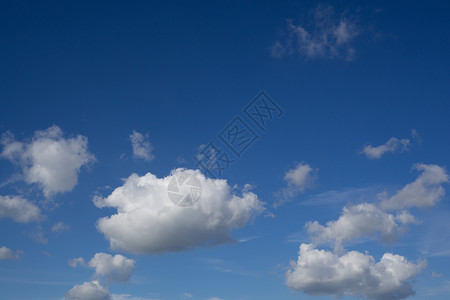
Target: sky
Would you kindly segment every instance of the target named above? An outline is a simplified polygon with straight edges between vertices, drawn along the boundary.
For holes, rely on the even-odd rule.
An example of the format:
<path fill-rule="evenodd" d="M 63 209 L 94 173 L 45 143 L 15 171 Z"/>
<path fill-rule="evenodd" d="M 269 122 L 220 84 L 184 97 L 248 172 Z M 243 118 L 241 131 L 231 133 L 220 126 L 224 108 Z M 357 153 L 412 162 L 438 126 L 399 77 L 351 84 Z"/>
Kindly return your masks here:
<path fill-rule="evenodd" d="M 0 13 L 0 294 L 1 300 L 171 300 L 376 299 L 448 299 L 450 292 L 449 161 L 450 145 L 450 26 L 448 1 L 335 1 L 286 1 L 26 1 L 2 2 Z"/>

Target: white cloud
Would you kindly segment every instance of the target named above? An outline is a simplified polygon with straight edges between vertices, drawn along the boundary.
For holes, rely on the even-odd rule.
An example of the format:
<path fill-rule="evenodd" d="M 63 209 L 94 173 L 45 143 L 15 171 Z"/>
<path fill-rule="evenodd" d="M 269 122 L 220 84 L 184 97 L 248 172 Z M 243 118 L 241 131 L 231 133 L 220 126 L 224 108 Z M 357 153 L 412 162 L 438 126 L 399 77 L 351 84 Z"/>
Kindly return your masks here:
<path fill-rule="evenodd" d="M 100 285 L 99 281 L 92 281 L 90 282 L 86 282 L 81 285 L 76 285 L 66 293 L 64 300 L 112 300 L 112 296 L 108 290 L 108 289 Z"/>
<path fill-rule="evenodd" d="M 100 275 L 105 278 L 107 282 L 125 282 L 129 280 L 134 269 L 135 265 L 135 261 L 127 258 L 119 254 L 113 256 L 109 254 L 103 253 L 96 253 L 93 258 L 89 262 L 89 266 L 96 269 L 96 275 Z"/>
<path fill-rule="evenodd" d="M 444 168 L 436 165 L 416 164 L 414 168 L 422 172 L 415 181 L 405 186 L 394 195 L 392 197 L 385 199 L 381 202 L 381 207 L 386 210 L 394 210 L 412 207 L 429 208 L 433 206 L 441 200 L 445 194 L 445 190 L 442 184 L 449 182 L 449 177 Z"/>
<path fill-rule="evenodd" d="M 75 137 L 65 138 L 61 129 L 58 126 L 55 125 L 43 131 L 36 131 L 33 137 L 30 141 L 20 142 L 16 141 L 11 133 L 4 134 L 0 142 L 4 146 L 0 156 L 18 164 L 22 167 L 24 178 L 27 183 L 37 183 L 43 190 L 44 194 L 48 197 L 56 193 L 60 193 L 70 191 L 75 187 L 78 181 L 78 174 L 81 167 L 95 160 L 95 158 L 87 149 L 87 138 L 83 136 L 79 135 Z"/>
<path fill-rule="evenodd" d="M 68 264 L 73 268 L 75 268 L 79 265 L 83 266 L 85 265 L 85 261 L 84 258 L 80 257 L 72 259 L 70 259 L 68 260 Z"/>
<path fill-rule="evenodd" d="M 296 196 L 297 194 L 302 192 L 309 188 L 313 187 L 315 181 L 317 177 L 317 170 L 314 170 L 309 164 L 303 163 L 299 163 L 296 167 L 287 171 L 283 179 L 287 182 L 287 187 L 284 188 L 279 192 L 276 195 L 278 199 L 274 204 L 274 207 L 280 206 L 285 202 Z"/>
<path fill-rule="evenodd" d="M 180 251 L 196 247 L 204 247 L 218 245 L 235 240 L 231 236 L 231 230 L 245 226 L 251 217 L 260 213 L 265 209 L 256 194 L 244 189 L 241 196 L 234 194 L 226 180 L 219 179 L 215 180 L 206 178 L 199 170 L 191 170 L 177 169 L 172 171 L 171 175 L 164 178 L 158 178 L 150 173 L 140 177 L 134 173 L 125 180 L 123 185 L 117 188 L 106 198 L 94 197 L 94 202 L 97 207 L 113 207 L 117 209 L 117 213 L 109 217 L 99 219 L 97 223 L 98 230 L 103 233 L 110 242 L 111 248 L 124 250 L 133 253 L 157 254 L 167 252 Z M 169 183 L 174 176 L 181 175 L 194 176 L 200 183 L 202 188 L 200 200 L 194 205 L 190 207 L 180 207 L 176 205 L 169 199 L 167 189 Z"/>
<path fill-rule="evenodd" d="M 15 260 L 19 258 L 19 257 L 23 252 L 24 251 L 18 250 L 15 252 L 12 250 L 4 246 L 3 246 L 1 247 L 0 248 L 0 260 Z"/>
<path fill-rule="evenodd" d="M 397 224 L 395 216 L 384 212 L 374 205 L 367 203 L 363 203 L 357 205 L 344 207 L 342 215 L 335 221 L 327 222 L 326 226 L 321 225 L 316 221 L 307 223 L 306 225 L 308 232 L 312 237 L 313 243 L 318 244 L 332 242 L 335 247 L 335 251 L 342 251 L 342 243 L 350 240 L 364 236 L 374 236 L 379 235 L 385 242 L 392 242 L 396 240 L 402 228 Z"/>
<path fill-rule="evenodd" d="M 357 24 L 354 18 L 342 16 L 339 18 L 336 17 L 333 7 L 320 5 L 312 12 L 313 19 L 312 22 L 313 26 L 309 29 L 301 25 L 294 25 L 293 20 L 288 20 L 286 36 L 284 41 L 277 40 L 271 49 L 272 56 L 279 57 L 296 53 L 309 59 L 322 57 L 327 58 L 342 58 L 348 60 L 352 60 L 355 55 L 355 50 L 351 44 L 356 37 L 363 31 Z"/>
<path fill-rule="evenodd" d="M 395 137 L 391 137 L 385 144 L 378 146 L 366 145 L 363 149 L 361 153 L 366 155 L 370 159 L 379 159 L 383 155 L 388 152 L 393 153 L 398 153 L 410 150 L 411 143 L 409 139 L 399 139 Z"/>
<path fill-rule="evenodd" d="M 19 196 L 0 196 L 0 218 L 10 218 L 17 222 L 21 223 L 36 222 L 41 220 L 45 217 L 41 214 L 41 210 L 35 205 L 29 201 Z"/>
<path fill-rule="evenodd" d="M 340 256 L 328 251 L 316 249 L 311 244 L 301 244 L 297 262 L 291 262 L 292 269 L 286 273 L 286 285 L 291 288 L 312 295 L 328 295 L 339 296 L 346 295 L 380 300 L 401 299 L 415 294 L 409 282 L 425 267 L 425 262 L 413 263 L 408 261 L 405 257 L 386 252 L 378 263 L 373 257 L 356 251 L 352 251 Z"/>
<path fill-rule="evenodd" d="M 63 222 L 58 222 L 53 225 L 51 231 L 58 234 L 63 232 L 68 231 L 70 230 L 70 226 L 66 224 Z"/>
<path fill-rule="evenodd" d="M 314 178 L 314 171 L 310 165 L 301 163 L 302 164 L 298 164 L 295 168 L 290 170 L 285 174 L 284 178 L 288 183 L 288 184 L 293 186 L 301 190 L 303 190 L 309 187 L 313 184 Z"/>
<path fill-rule="evenodd" d="M 149 135 L 148 133 L 144 135 L 134 130 L 133 129 L 133 133 L 129 136 L 129 138 L 132 144 L 133 156 L 136 158 L 144 159 L 145 160 L 150 161 L 154 159 L 154 155 L 151 153 L 153 149 L 153 148 L 149 140 Z"/>

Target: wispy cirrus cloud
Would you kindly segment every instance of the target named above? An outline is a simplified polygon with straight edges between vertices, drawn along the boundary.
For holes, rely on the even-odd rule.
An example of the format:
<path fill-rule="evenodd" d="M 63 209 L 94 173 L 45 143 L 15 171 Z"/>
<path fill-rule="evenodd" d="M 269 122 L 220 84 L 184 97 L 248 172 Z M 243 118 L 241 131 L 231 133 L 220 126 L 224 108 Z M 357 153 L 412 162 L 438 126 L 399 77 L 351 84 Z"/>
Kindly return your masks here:
<path fill-rule="evenodd" d="M 310 26 L 306 25 L 296 25 L 293 20 L 287 20 L 287 27 L 283 33 L 284 37 L 276 41 L 270 49 L 272 56 L 277 57 L 284 57 L 282 56 L 297 54 L 307 59 L 322 58 L 332 59 L 337 58 L 348 60 L 354 59 L 356 51 L 352 43 L 361 33 L 363 29 L 356 20 L 356 17 L 344 14 L 338 16 L 331 5 L 319 5 L 310 13 L 311 19 L 307 20 L 303 20 L 303 24 L 311 24 Z"/>

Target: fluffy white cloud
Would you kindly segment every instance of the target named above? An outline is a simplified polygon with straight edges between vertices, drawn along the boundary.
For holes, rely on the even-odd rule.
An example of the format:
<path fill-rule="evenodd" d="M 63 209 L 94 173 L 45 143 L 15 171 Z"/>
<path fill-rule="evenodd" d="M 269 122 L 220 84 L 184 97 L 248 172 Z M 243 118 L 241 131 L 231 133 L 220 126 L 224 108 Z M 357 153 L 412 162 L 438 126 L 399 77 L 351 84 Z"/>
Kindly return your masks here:
<path fill-rule="evenodd" d="M 286 22 L 288 23 L 285 41 L 278 40 L 272 47 L 271 51 L 273 56 L 280 57 L 292 54 L 296 52 L 308 59 L 321 57 L 328 58 L 342 58 L 348 60 L 354 59 L 355 50 L 350 43 L 361 33 L 361 29 L 353 19 L 344 17 L 336 18 L 333 7 L 320 5 L 312 12 L 313 18 L 312 22 L 313 26 L 309 30 L 305 27 L 301 25 L 294 25 L 291 19 Z"/>
<path fill-rule="evenodd" d="M 326 226 L 321 225 L 316 221 L 307 223 L 307 227 L 308 233 L 312 236 L 313 242 L 317 244 L 330 242 L 334 243 L 336 251 L 341 251 L 343 242 L 364 236 L 373 236 L 379 234 L 382 239 L 387 242 L 392 242 L 396 240 L 401 228 L 397 223 L 395 216 L 384 212 L 374 205 L 367 203 L 363 203 L 357 205 L 344 207 L 342 215 L 337 220 L 327 222 Z"/>
<path fill-rule="evenodd" d="M 287 182 L 287 186 L 277 193 L 277 200 L 274 204 L 274 207 L 280 206 L 280 205 L 294 197 L 299 193 L 304 191 L 305 189 L 313 187 L 315 181 L 317 177 L 317 170 L 315 170 L 308 164 L 304 163 L 300 163 L 294 168 L 287 171 L 283 179 Z"/>
<path fill-rule="evenodd" d="M 445 169 L 436 165 L 416 164 L 415 169 L 422 172 L 415 181 L 405 186 L 394 195 L 388 199 L 384 199 L 381 203 L 381 207 L 386 210 L 394 210 L 412 207 L 429 208 L 433 206 L 442 199 L 445 194 L 445 190 L 442 184 L 449 182 L 449 177 Z"/>
<path fill-rule="evenodd" d="M 171 175 L 164 178 L 158 178 L 150 172 L 141 177 L 134 174 L 125 180 L 123 186 L 117 188 L 106 198 L 94 197 L 94 202 L 97 207 L 113 207 L 117 209 L 117 213 L 109 217 L 99 219 L 97 223 L 98 230 L 103 233 L 110 242 L 111 247 L 134 253 L 156 254 L 165 252 L 180 251 L 191 248 L 217 245 L 233 241 L 230 234 L 233 229 L 245 226 L 251 217 L 263 211 L 264 209 L 256 194 L 244 189 L 241 196 L 235 194 L 225 180 L 207 178 L 198 170 L 190 170 L 178 169 L 172 171 Z M 174 204 L 169 198 L 167 189 L 170 181 L 175 177 L 179 179 L 180 174 L 195 177 L 201 185 L 201 197 L 197 204 L 190 207 L 181 207 Z"/>
<path fill-rule="evenodd" d="M 53 225 L 51 231 L 58 234 L 63 232 L 68 231 L 70 230 L 70 226 L 66 224 L 63 222 L 58 222 Z"/>
<path fill-rule="evenodd" d="M 339 296 L 346 295 L 380 300 L 401 299 L 415 294 L 409 281 L 425 267 L 425 262 L 413 263 L 408 261 L 405 257 L 386 252 L 378 263 L 372 256 L 355 251 L 350 251 L 341 257 L 329 251 L 316 249 L 311 244 L 301 244 L 297 262 L 291 262 L 292 269 L 286 273 L 286 285 L 292 288 L 311 295 L 330 295 Z"/>
<path fill-rule="evenodd" d="M 105 276 L 103 277 L 109 282 L 125 282 L 129 280 L 134 269 L 135 265 L 135 261 L 127 258 L 119 254 L 113 256 L 109 254 L 103 253 L 97 253 L 89 262 L 89 266 L 95 269 L 97 275 Z"/>
<path fill-rule="evenodd" d="M 93 281 L 89 282 L 86 282 L 81 285 L 76 285 L 66 293 L 64 300 L 112 300 L 112 297 L 110 293 L 107 288 L 103 287 L 98 281 Z"/>
<path fill-rule="evenodd" d="M 133 155 L 136 158 L 144 159 L 145 160 L 150 161 L 154 159 L 154 155 L 151 153 L 153 149 L 153 148 L 149 140 L 149 137 L 148 133 L 144 135 L 134 130 L 133 131 L 133 132 L 129 137 L 130 140 L 132 145 Z"/>
<path fill-rule="evenodd" d="M 314 171 L 313 169 L 310 165 L 302 163 L 300 164 L 299 164 L 294 168 L 290 170 L 285 174 L 284 178 L 288 183 L 288 184 L 293 186 L 301 190 L 305 190 L 304 189 L 309 187 L 313 184 L 314 178 Z"/>
<path fill-rule="evenodd" d="M 369 159 L 379 159 L 384 154 L 389 152 L 392 153 L 397 153 L 407 151 L 411 148 L 410 147 L 411 143 L 409 139 L 399 139 L 395 137 L 391 137 L 385 144 L 378 146 L 366 145 L 363 149 L 361 153 L 365 154 Z"/>
<path fill-rule="evenodd" d="M 19 196 L 0 196 L 0 218 L 10 218 L 17 222 L 21 223 L 36 222 L 41 220 L 45 217 L 41 214 L 41 210 L 35 205 L 29 201 Z"/>
<path fill-rule="evenodd" d="M 44 194 L 48 197 L 55 193 L 71 191 L 76 185 L 78 181 L 78 174 L 81 167 L 95 160 L 94 156 L 88 152 L 87 145 L 87 138 L 83 136 L 79 135 L 75 137 L 65 138 L 61 129 L 58 126 L 55 125 L 43 131 L 36 131 L 33 137 L 30 141 L 20 142 L 16 141 L 12 134 L 8 133 L 3 135 L 1 142 L 3 149 L 0 156 L 18 164 L 22 167 L 24 178 L 27 183 L 38 183 L 43 190 Z"/>
<path fill-rule="evenodd" d="M 19 258 L 20 254 L 24 253 L 22 252 L 24 251 L 19 250 L 15 252 L 12 250 L 4 246 L 3 246 L 1 247 L 0 248 L 0 260 L 15 260 Z"/>

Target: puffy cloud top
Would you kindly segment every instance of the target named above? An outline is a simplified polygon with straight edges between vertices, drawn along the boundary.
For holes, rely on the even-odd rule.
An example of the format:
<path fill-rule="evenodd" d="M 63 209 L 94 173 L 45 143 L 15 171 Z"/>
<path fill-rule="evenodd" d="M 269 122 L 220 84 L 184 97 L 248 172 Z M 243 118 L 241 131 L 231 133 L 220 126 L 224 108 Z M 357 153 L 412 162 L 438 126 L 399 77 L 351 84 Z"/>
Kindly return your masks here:
<path fill-rule="evenodd" d="M 286 285 L 294 289 L 299 290 L 311 295 L 321 295 L 325 294 L 337 296 L 346 295 L 381 300 L 401 299 L 415 294 L 409 281 L 426 265 L 422 262 L 412 264 L 404 257 L 386 252 L 378 263 L 372 256 L 355 251 L 350 251 L 341 257 L 329 251 L 316 249 L 311 244 L 301 244 L 297 262 L 292 262 L 292 268 L 286 274 Z"/>
<path fill-rule="evenodd" d="M 395 216 L 384 212 L 374 205 L 367 203 L 363 203 L 357 205 L 345 207 L 341 216 L 337 220 L 333 221 L 327 222 L 326 226 L 321 225 L 316 221 L 307 223 L 308 232 L 312 235 L 314 243 L 322 243 L 331 242 L 335 244 L 335 249 L 340 251 L 343 242 L 364 236 L 371 236 L 379 234 L 384 241 L 391 242 L 396 240 L 401 228 L 397 224 Z"/>
<path fill-rule="evenodd" d="M 111 293 L 97 281 L 92 281 L 90 282 L 86 282 L 81 285 L 76 285 L 66 293 L 64 300 L 112 300 Z"/>
<path fill-rule="evenodd" d="M 99 219 L 97 225 L 98 230 L 104 234 L 113 249 L 118 249 L 133 253 L 157 254 L 166 252 L 181 251 L 191 248 L 217 245 L 233 241 L 230 234 L 233 229 L 245 226 L 251 217 L 263 211 L 263 205 L 255 194 L 245 189 L 241 196 L 234 194 L 226 180 L 215 179 L 208 179 L 200 171 L 178 169 L 173 171 L 171 175 L 164 178 L 158 178 L 150 172 L 141 177 L 134 174 L 125 180 L 123 185 L 117 188 L 106 198 L 95 197 L 94 202 L 97 207 L 113 207 L 117 209 L 117 213 L 109 217 Z M 196 177 L 202 188 L 200 200 L 193 207 L 181 207 L 174 204 L 169 198 L 167 188 L 172 178 L 181 173 L 186 173 Z"/>
<path fill-rule="evenodd" d="M 89 267 L 95 268 L 97 274 L 105 277 L 108 282 L 125 282 L 129 280 L 134 269 L 135 265 L 135 261 L 119 254 L 113 256 L 109 254 L 103 253 L 96 253 L 89 263 Z"/>

